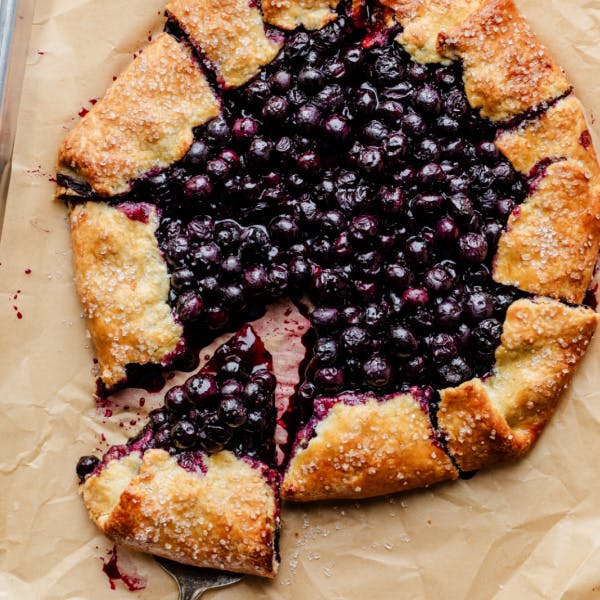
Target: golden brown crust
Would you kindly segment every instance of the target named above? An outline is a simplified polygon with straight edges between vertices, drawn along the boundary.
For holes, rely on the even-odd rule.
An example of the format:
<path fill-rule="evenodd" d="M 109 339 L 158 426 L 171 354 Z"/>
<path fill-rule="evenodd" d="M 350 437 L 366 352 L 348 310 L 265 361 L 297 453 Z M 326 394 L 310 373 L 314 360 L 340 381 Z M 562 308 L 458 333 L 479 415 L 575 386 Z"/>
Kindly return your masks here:
<path fill-rule="evenodd" d="M 397 39 L 416 62 L 425 63 L 434 63 L 446 60 L 438 51 L 438 37 L 441 32 L 447 32 L 463 21 L 483 4 L 485 0 L 381 0 L 383 4 L 393 9 L 397 20 L 402 24 L 403 30 Z"/>
<path fill-rule="evenodd" d="M 283 481 L 281 492 L 284 499 L 296 501 L 307 501 L 328 499 L 363 498 L 417 488 L 457 477 L 457 472 L 446 454 L 433 440 L 433 431 L 427 415 L 412 396 L 399 394 L 384 400 L 372 398 L 368 402 L 354 405 L 338 402 L 316 427 L 316 434 L 304 449 L 297 450 L 291 460 Z"/>
<path fill-rule="evenodd" d="M 539 299 L 517 301 L 508 309 L 501 344 L 496 352 L 495 374 L 485 380 L 475 379 L 467 382 L 458 387 L 442 390 L 437 422 L 447 438 L 448 448 L 459 467 L 464 471 L 476 470 L 523 454 L 535 443 L 554 411 L 561 393 L 568 383 L 594 332 L 598 321 L 598 315 L 590 309 L 569 307 L 556 301 Z"/>
<path fill-rule="evenodd" d="M 59 173 L 85 179 L 100 196 L 111 196 L 129 191 L 130 182 L 149 170 L 166 167 L 184 156 L 193 140 L 192 128 L 204 123 L 219 114 L 220 106 L 199 66 L 192 56 L 189 48 L 165 33 L 155 39 L 111 86 L 103 97 L 65 138 L 59 151 Z"/>
<path fill-rule="evenodd" d="M 78 291 L 99 362 L 100 376 L 106 386 L 111 387 L 125 378 L 125 366 L 130 363 L 161 363 L 166 355 L 174 351 L 181 339 L 182 327 L 176 323 L 167 302 L 169 282 L 166 264 L 161 254 L 154 233 L 158 226 L 158 216 L 155 208 L 148 206 L 148 223 L 132 220 L 118 209 L 102 203 L 89 202 L 74 206 L 70 214 L 73 257 Z"/>
<path fill-rule="evenodd" d="M 292 30 L 302 25 L 308 30 L 315 30 L 320 29 L 328 23 L 336 18 L 335 10 L 340 0 L 262 0 L 261 7 L 265 22 L 285 30 Z"/>
<path fill-rule="evenodd" d="M 509 218 L 507 229 L 500 238 L 492 277 L 497 281 L 533 293 L 562 299 L 574 303 L 581 303 L 591 281 L 600 243 L 600 190 L 591 182 L 589 173 L 581 162 L 565 160 L 550 165 L 530 196 Z"/>
<path fill-rule="evenodd" d="M 538 118 L 523 123 L 519 128 L 499 132 L 495 143 L 517 171 L 527 175 L 539 163 L 545 160 L 569 159 L 580 162 L 588 171 L 593 178 L 597 177 L 600 171 L 582 107 L 574 94 L 559 100 Z"/>
<path fill-rule="evenodd" d="M 163 450 L 149 450 L 139 460 L 139 453 L 134 453 L 134 459 L 127 457 L 109 463 L 99 474 L 90 476 L 82 486 L 83 498 L 93 520 L 105 534 L 120 544 L 188 564 L 274 578 L 278 566 L 275 551 L 275 541 L 278 527 L 277 506 L 274 491 L 259 470 L 227 451 L 204 457 L 205 473 L 188 471 L 177 464 L 176 459 Z"/>
<path fill-rule="evenodd" d="M 265 33 L 264 26 L 259 10 L 246 0 L 171 0 L 167 5 L 167 12 L 174 17 L 190 39 L 214 66 L 226 87 L 236 87 L 240 86 L 257 74 L 261 67 L 271 62 L 278 54 L 282 44 L 268 38 Z"/>
<path fill-rule="evenodd" d="M 445 58 L 462 60 L 463 66 L 463 78 L 467 96 L 472 107 L 480 109 L 481 115 L 495 121 L 509 119 L 543 103 L 559 97 L 570 89 L 570 85 L 563 72 L 540 43 L 525 19 L 511 0 L 485 0 L 483 6 L 451 30 L 440 34 L 438 40 L 438 50 Z"/>

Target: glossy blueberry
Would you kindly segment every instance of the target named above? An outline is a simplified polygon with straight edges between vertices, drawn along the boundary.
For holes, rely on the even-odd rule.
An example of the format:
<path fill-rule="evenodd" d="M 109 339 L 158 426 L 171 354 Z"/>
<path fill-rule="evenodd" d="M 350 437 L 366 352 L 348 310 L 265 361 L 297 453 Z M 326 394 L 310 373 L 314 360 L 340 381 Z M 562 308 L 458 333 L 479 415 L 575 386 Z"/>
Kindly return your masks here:
<path fill-rule="evenodd" d="M 215 376 L 209 373 L 205 373 L 195 375 L 186 380 L 183 386 L 184 393 L 188 400 L 200 408 L 208 402 L 215 398 L 219 392 L 219 390 Z"/>
<path fill-rule="evenodd" d="M 363 367 L 363 371 L 367 384 L 376 388 L 386 387 L 391 381 L 393 374 L 392 368 L 388 360 L 382 355 L 375 354 L 364 363 Z"/>
<path fill-rule="evenodd" d="M 85 477 L 93 472 L 100 463 L 100 459 L 91 455 L 83 456 L 78 460 L 76 468 L 76 473 L 80 481 L 84 481 Z"/>

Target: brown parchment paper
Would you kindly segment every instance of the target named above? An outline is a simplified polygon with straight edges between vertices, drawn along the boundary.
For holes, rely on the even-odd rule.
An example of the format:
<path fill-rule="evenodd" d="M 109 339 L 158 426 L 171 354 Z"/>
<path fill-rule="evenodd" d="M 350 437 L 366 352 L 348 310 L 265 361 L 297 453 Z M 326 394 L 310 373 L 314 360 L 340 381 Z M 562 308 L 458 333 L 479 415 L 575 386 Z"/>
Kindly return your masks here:
<path fill-rule="evenodd" d="M 136 391 L 112 407 L 113 416 L 93 404 L 92 352 L 73 284 L 70 244 L 63 205 L 52 202 L 54 160 L 60 140 L 92 98 L 102 95 L 112 78 L 163 24 L 161 0 L 38 0 L 36 8 L 25 79 L 7 211 L 0 248 L 0 599 L 176 599 L 175 583 L 146 556 L 123 552 L 120 556 L 148 582 L 145 590 L 130 593 L 119 581 L 111 591 L 101 560 L 112 546 L 90 523 L 78 496 L 74 465 L 80 455 L 124 439 L 153 402 L 148 394 Z M 225 599 L 468 598 L 600 598 L 600 339 L 596 339 L 538 446 L 520 462 L 478 474 L 475 478 L 403 495 L 364 502 L 285 507 L 283 514 L 282 568 L 273 583 L 250 578 L 233 587 L 206 595 Z M 597 0 L 519 0 L 538 33 L 566 69 L 588 109 L 600 115 L 600 6 Z M 141 397 L 148 399 L 143 409 L 139 407 Z"/>

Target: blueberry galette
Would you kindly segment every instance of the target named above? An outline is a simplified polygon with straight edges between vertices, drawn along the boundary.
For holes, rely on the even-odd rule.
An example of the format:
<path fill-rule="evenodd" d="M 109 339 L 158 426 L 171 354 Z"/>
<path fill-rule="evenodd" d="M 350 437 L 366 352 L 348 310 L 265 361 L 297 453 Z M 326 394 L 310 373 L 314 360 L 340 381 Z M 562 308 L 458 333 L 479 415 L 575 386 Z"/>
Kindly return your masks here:
<path fill-rule="evenodd" d="M 166 393 L 164 405 L 134 439 L 109 451 L 102 461 L 86 456 L 78 464 L 84 499 L 93 519 L 109 536 L 137 548 L 189 563 L 272 576 L 275 572 L 279 490 L 285 500 L 360 498 L 426 486 L 523 455 L 536 442 L 594 333 L 598 315 L 584 304 L 600 245 L 599 168 L 581 108 L 563 71 L 543 48 L 511 0 L 262 0 L 172 0 L 167 6 L 167 25 L 66 138 L 59 152 L 58 194 L 69 206 L 77 285 L 99 361 L 98 393 L 104 396 L 121 387 L 161 383 L 164 369 L 196 370 L 199 351 L 224 333 L 238 331 L 196 375 Z M 279 341 L 268 355 L 248 323 L 267 331 L 265 310 L 286 300 L 293 307 L 278 316 Z M 296 324 L 306 319 L 301 345 Z"/>

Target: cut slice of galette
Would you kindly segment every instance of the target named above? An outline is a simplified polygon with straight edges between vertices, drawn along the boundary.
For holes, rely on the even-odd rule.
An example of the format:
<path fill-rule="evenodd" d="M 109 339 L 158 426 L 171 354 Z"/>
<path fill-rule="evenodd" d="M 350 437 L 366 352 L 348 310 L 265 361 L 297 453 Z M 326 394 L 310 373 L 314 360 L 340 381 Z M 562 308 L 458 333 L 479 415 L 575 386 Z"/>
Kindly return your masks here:
<path fill-rule="evenodd" d="M 279 510 L 279 476 L 275 469 L 275 378 L 272 371 L 272 359 L 251 327 L 246 326 L 218 349 L 205 366 L 182 385 L 173 387 L 165 394 L 164 407 L 153 411 L 148 422 L 137 436 L 124 445 L 111 447 L 101 460 L 93 456 L 82 457 L 77 466 L 83 499 L 92 519 L 105 534 L 120 544 L 191 565 L 273 577 L 278 568 Z"/>
<path fill-rule="evenodd" d="M 297 387 L 278 398 L 277 464 L 283 476 L 282 497 L 292 500 L 359 498 L 423 487 L 521 455 L 537 440 L 595 331 L 597 314 L 582 304 L 589 288 L 600 244 L 600 172 L 583 112 L 568 81 L 511 0 L 263 0 L 260 7 L 245 0 L 173 0 L 168 4 L 166 32 L 150 44 L 66 138 L 59 153 L 58 195 L 68 201 L 77 285 L 99 360 L 99 393 L 105 394 L 168 368 L 193 369 L 199 349 L 261 316 L 268 306 L 288 298 L 310 322 L 310 331 L 283 361 L 299 370 Z M 167 451 L 152 449 L 142 455 L 127 454 L 139 469 L 151 469 L 157 460 L 177 464 Z M 102 467 L 85 481 L 100 481 Z"/>

